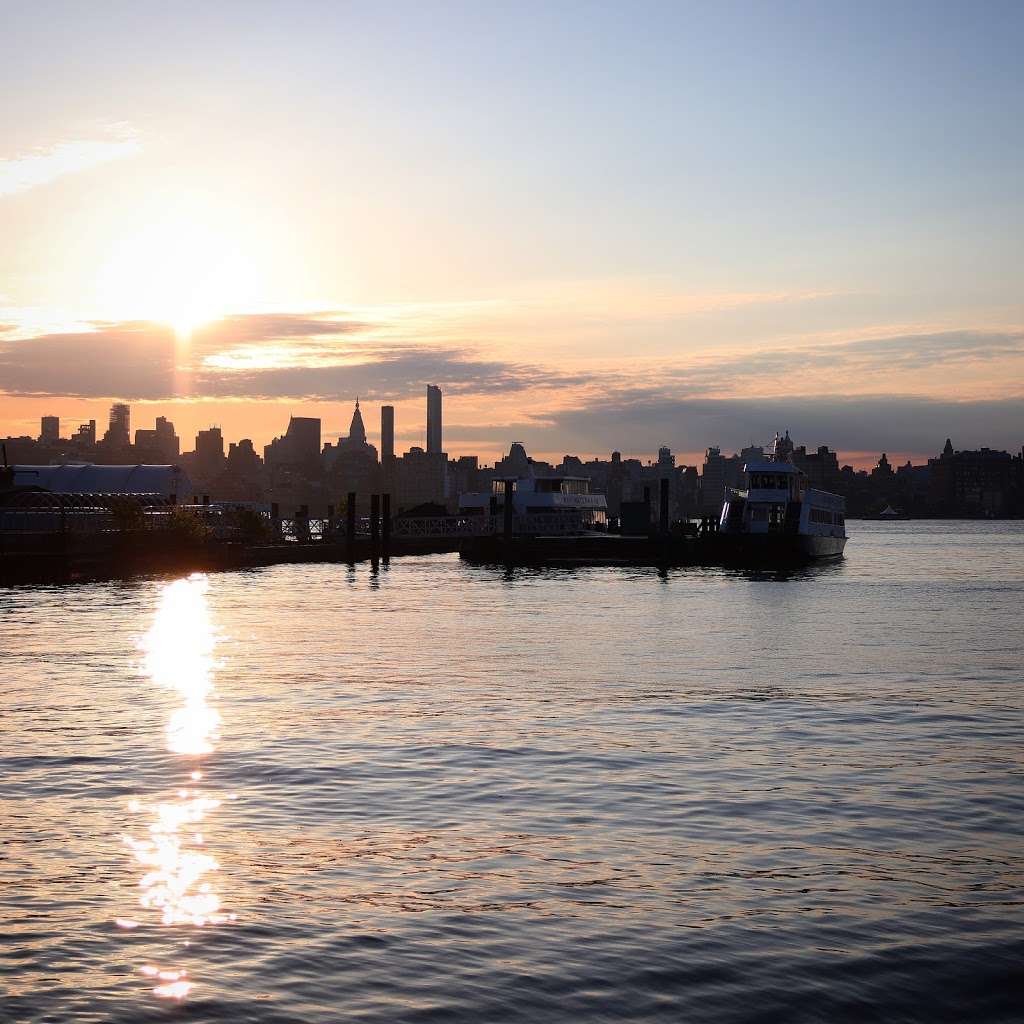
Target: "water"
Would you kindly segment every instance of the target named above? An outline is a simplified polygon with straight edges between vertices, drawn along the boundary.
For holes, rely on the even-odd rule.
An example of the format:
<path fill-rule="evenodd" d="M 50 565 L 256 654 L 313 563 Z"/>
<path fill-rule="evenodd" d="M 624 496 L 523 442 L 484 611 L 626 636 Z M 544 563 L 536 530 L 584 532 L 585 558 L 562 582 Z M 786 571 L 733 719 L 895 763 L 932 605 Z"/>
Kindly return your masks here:
<path fill-rule="evenodd" d="M 301 565 L 183 580 L 1 590 L 0 844 L 2 1021 L 390 1022 L 1020 1020 L 1024 956 L 1024 732 L 1020 619 L 1024 599 L 1024 523 L 854 523 L 846 563 L 787 579 L 705 570 L 512 571 L 462 565 L 454 555 L 395 561 L 387 568 Z"/>

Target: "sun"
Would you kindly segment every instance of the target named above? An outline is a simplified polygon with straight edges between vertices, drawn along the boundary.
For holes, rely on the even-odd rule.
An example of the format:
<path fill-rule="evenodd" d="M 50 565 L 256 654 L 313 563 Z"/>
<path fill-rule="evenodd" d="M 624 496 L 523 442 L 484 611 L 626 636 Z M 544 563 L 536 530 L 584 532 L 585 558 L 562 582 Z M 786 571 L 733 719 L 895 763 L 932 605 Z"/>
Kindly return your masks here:
<path fill-rule="evenodd" d="M 97 303 L 105 318 L 115 320 L 138 319 L 169 324 L 180 342 L 186 342 L 200 325 L 250 307 L 258 300 L 251 245 L 247 245 L 247 230 L 214 204 L 189 196 L 154 201 L 138 222 L 123 232 L 100 263 L 96 280 Z"/>

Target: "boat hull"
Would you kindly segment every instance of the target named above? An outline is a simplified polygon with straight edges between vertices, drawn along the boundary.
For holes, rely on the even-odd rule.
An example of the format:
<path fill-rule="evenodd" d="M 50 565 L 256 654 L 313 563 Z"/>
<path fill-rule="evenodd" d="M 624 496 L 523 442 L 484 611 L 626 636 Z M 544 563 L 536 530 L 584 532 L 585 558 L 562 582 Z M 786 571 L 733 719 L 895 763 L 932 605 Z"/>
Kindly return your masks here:
<path fill-rule="evenodd" d="M 784 564 L 833 561 L 843 558 L 847 538 L 843 537 L 791 534 L 755 534 L 722 532 L 717 537 L 721 559 L 731 564 Z"/>

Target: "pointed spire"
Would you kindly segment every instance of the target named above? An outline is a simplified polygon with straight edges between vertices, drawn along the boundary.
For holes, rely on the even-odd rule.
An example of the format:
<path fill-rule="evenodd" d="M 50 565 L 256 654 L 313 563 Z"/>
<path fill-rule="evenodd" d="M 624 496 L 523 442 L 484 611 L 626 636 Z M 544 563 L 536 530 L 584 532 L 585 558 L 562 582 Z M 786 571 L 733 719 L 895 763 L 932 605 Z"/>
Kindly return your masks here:
<path fill-rule="evenodd" d="M 360 444 L 366 444 L 366 432 L 361 415 L 358 398 L 357 397 L 354 411 L 351 422 L 348 438 L 349 442 L 354 442 Z"/>

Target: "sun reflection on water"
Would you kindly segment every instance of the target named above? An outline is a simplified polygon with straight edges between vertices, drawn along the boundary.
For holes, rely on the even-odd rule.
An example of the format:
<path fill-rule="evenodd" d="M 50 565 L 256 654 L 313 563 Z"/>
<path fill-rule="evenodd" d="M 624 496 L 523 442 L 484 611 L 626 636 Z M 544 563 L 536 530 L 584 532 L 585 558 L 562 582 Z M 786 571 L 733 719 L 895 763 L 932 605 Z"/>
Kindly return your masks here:
<path fill-rule="evenodd" d="M 204 576 L 193 576 L 167 585 L 164 589 L 155 620 L 143 643 L 146 670 L 156 684 L 177 691 L 184 703 L 171 714 L 167 727 L 167 748 L 177 754 L 198 755 L 212 752 L 219 730 L 219 715 L 208 699 L 212 692 L 213 653 L 216 641 L 205 598 L 208 582 Z"/>
<path fill-rule="evenodd" d="M 138 905 L 162 926 L 207 926 L 233 921 L 236 915 L 224 912 L 214 884 L 220 864 L 205 848 L 202 825 L 223 800 L 202 790 L 203 773 L 195 760 L 212 752 L 219 737 L 220 717 L 212 703 L 215 636 L 206 602 L 207 580 L 198 574 L 164 586 L 154 622 L 142 642 L 147 673 L 156 685 L 175 691 L 182 703 L 170 713 L 166 729 L 166 749 L 189 760 L 186 772 L 188 783 L 164 798 L 147 803 L 137 799 L 129 802 L 129 811 L 146 814 L 151 821 L 142 837 L 125 835 L 122 839 L 143 871 L 138 883 Z M 184 968 L 144 964 L 139 972 L 159 982 L 152 990 L 157 997 L 181 1000 L 195 987 Z M 117 924 L 123 928 L 135 928 L 144 922 L 119 917 Z"/>

